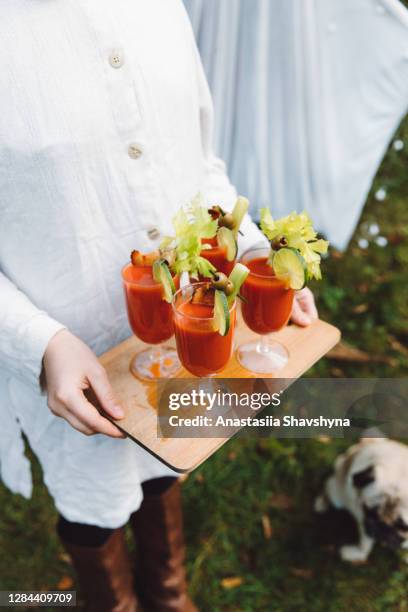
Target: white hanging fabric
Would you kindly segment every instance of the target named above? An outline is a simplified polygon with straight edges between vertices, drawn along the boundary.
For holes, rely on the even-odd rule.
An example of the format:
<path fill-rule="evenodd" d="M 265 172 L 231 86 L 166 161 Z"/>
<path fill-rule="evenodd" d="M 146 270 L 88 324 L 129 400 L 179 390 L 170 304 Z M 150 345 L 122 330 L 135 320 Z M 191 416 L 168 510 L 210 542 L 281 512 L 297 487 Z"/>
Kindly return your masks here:
<path fill-rule="evenodd" d="M 408 12 L 399 0 L 230 0 L 185 0 L 199 46 L 215 104 L 217 153 L 227 162 L 231 179 L 239 191 L 250 198 L 255 219 L 260 207 L 269 205 L 275 217 L 306 208 L 317 226 L 339 248 L 345 248 L 357 223 L 376 171 L 394 132 L 408 108 Z"/>

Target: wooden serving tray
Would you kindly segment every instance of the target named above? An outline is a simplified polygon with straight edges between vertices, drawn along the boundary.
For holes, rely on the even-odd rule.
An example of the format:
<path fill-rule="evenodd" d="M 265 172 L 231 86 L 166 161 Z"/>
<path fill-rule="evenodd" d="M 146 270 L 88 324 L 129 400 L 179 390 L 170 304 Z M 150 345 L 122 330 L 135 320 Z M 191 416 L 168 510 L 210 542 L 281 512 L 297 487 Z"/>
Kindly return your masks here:
<path fill-rule="evenodd" d="M 157 434 L 157 416 L 154 408 L 157 386 L 155 382 L 144 382 L 135 378 L 129 371 L 129 364 L 133 355 L 147 346 L 135 337 L 132 337 L 100 356 L 100 361 L 107 370 L 109 378 L 117 397 L 125 411 L 125 417 L 119 421 L 112 421 L 133 440 L 165 464 L 180 473 L 191 471 L 200 465 L 226 442 L 230 438 L 159 438 Z M 340 331 L 330 324 L 318 320 L 306 328 L 291 325 L 274 334 L 274 338 L 286 346 L 289 353 L 289 362 L 278 374 L 279 378 L 297 379 L 310 368 L 334 346 L 340 341 Z M 239 366 L 234 354 L 226 368 L 218 377 L 222 378 L 255 378 L 258 376 Z M 250 331 L 239 316 L 235 336 L 235 346 L 256 339 L 256 334 Z M 176 377 L 181 378 L 189 378 L 193 377 L 182 367 Z M 174 338 L 166 344 L 175 346 Z M 273 376 L 258 375 L 259 379 Z"/>

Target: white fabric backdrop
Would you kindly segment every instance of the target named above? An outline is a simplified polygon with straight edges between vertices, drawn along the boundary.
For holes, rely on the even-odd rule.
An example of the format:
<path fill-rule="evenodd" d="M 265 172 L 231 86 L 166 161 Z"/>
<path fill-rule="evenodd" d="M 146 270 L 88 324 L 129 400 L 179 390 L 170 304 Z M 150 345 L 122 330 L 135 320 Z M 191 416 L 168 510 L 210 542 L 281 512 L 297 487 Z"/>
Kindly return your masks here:
<path fill-rule="evenodd" d="M 317 225 L 337 247 L 345 248 L 358 220 L 373 178 L 391 137 L 408 107 L 408 12 L 398 0 L 229 0 L 184 0 L 193 25 L 215 104 L 217 153 L 227 162 L 231 178 L 239 191 L 251 198 L 254 217 L 261 206 L 270 205 L 275 216 L 306 208 Z"/>

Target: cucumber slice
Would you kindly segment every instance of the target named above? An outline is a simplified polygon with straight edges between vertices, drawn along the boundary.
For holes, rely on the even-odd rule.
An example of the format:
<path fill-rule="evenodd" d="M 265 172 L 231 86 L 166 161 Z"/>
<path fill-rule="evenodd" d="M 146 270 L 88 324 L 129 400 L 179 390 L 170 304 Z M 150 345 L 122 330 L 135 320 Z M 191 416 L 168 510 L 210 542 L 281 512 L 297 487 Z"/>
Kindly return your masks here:
<path fill-rule="evenodd" d="M 227 335 L 230 328 L 230 317 L 229 306 L 226 295 L 223 291 L 217 290 L 216 289 L 214 299 L 214 326 L 216 331 L 218 331 L 221 336 Z"/>
<path fill-rule="evenodd" d="M 235 237 L 237 236 L 239 229 L 244 217 L 248 210 L 249 206 L 249 202 L 247 198 L 239 196 L 233 209 L 232 214 L 234 221 L 234 228 L 233 233 Z"/>
<path fill-rule="evenodd" d="M 229 276 L 229 280 L 231 281 L 234 286 L 234 291 L 228 297 L 228 303 L 231 305 L 238 294 L 242 285 L 247 277 L 249 273 L 249 269 L 243 264 L 238 262 L 235 265 L 232 271 Z"/>
<path fill-rule="evenodd" d="M 154 280 L 162 284 L 164 296 L 164 300 L 171 304 L 173 296 L 176 290 L 172 276 L 167 264 L 165 261 L 159 259 L 154 262 L 152 267 L 153 275 Z"/>
<path fill-rule="evenodd" d="M 217 241 L 218 245 L 222 248 L 226 248 L 226 256 L 228 261 L 232 261 L 236 258 L 238 249 L 236 240 L 234 235 L 232 231 L 225 227 L 220 227 L 217 232 Z"/>
<path fill-rule="evenodd" d="M 306 283 L 306 264 L 303 258 L 297 250 L 289 247 L 283 248 L 275 252 L 272 263 L 275 275 L 281 279 L 289 278 L 289 285 L 291 289 L 298 290 L 303 288 Z"/>

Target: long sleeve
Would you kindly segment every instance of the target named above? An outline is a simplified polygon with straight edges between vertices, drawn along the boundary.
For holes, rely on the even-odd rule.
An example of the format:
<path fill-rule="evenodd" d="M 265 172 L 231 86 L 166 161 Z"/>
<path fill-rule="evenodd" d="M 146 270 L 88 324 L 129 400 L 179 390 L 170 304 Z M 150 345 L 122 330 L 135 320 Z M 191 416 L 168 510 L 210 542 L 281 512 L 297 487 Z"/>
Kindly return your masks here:
<path fill-rule="evenodd" d="M 48 343 L 53 336 L 65 326 L 58 322 L 36 307 L 5 275 L 0 272 L 0 370 L 18 377 L 38 388 L 42 359 Z"/>
<path fill-rule="evenodd" d="M 231 210 L 237 198 L 237 193 L 235 188 L 230 182 L 228 177 L 225 163 L 214 154 L 213 144 L 214 122 L 214 112 L 212 98 L 197 48 L 194 43 L 194 51 L 196 58 L 200 103 L 200 120 L 203 152 L 206 176 L 206 187 L 205 198 L 210 203 L 219 203 L 227 210 Z M 250 216 L 246 215 L 241 226 L 241 234 L 239 242 L 239 254 L 253 246 L 268 242 Z"/>

